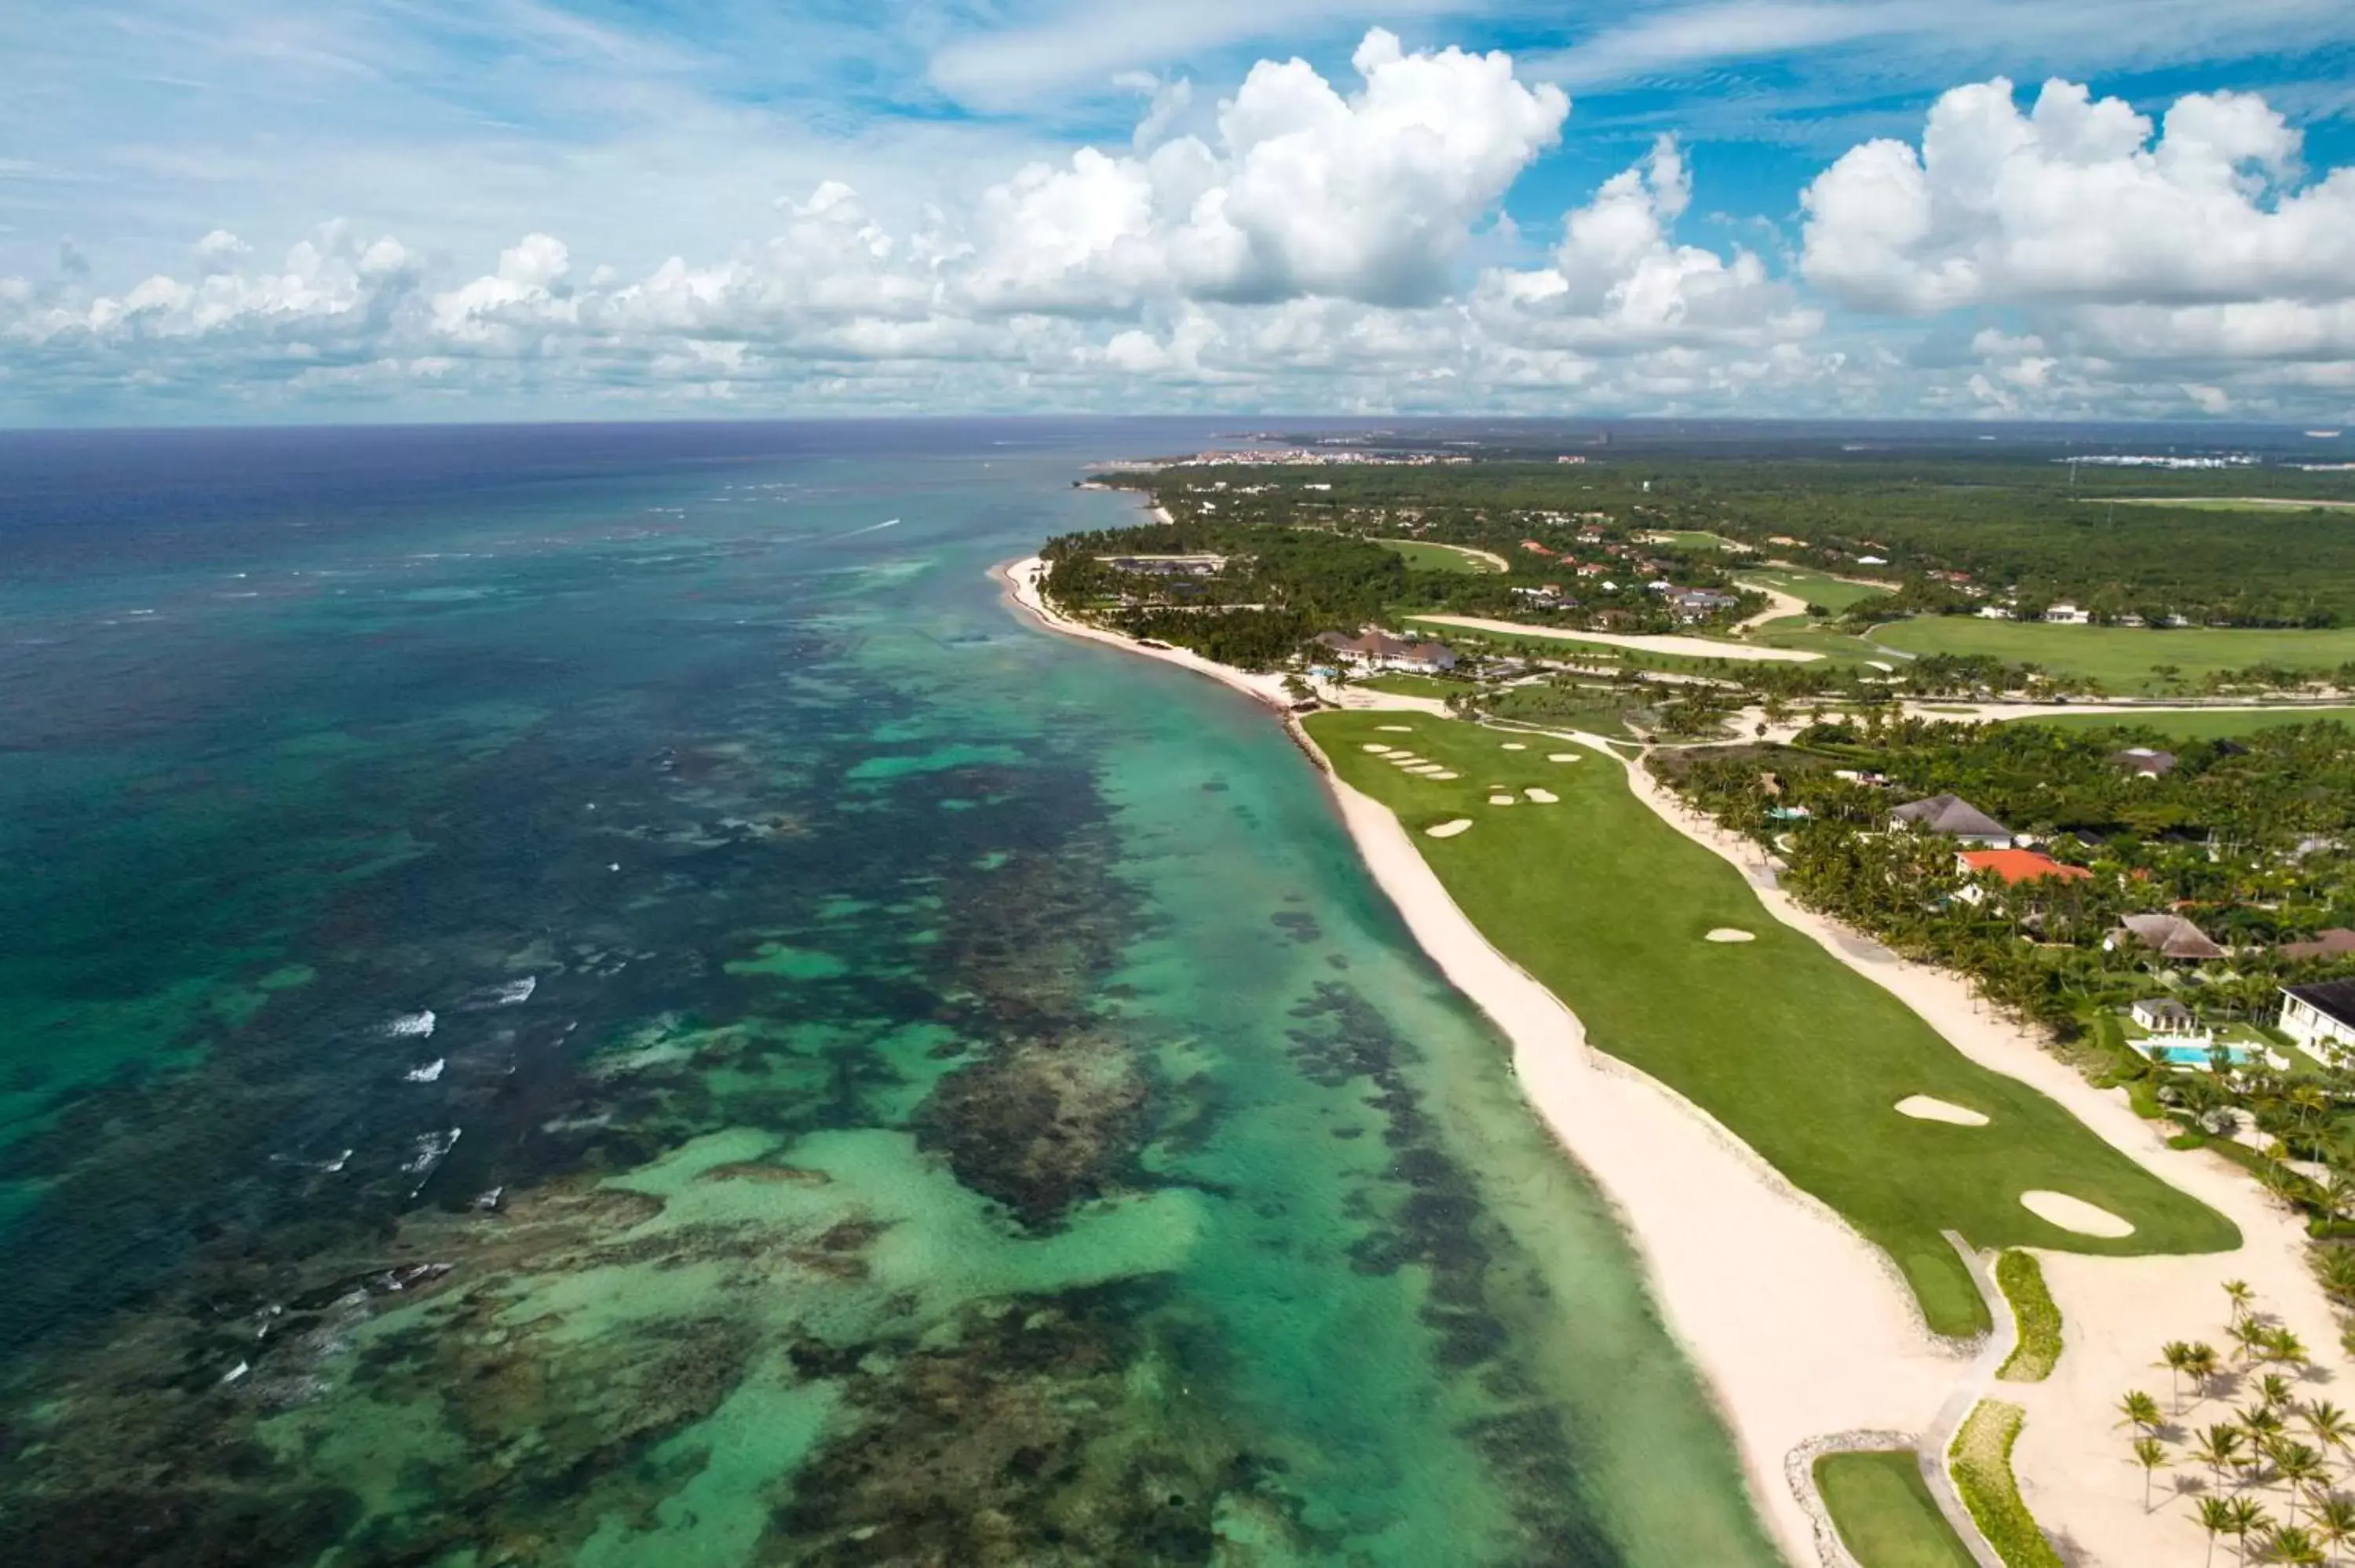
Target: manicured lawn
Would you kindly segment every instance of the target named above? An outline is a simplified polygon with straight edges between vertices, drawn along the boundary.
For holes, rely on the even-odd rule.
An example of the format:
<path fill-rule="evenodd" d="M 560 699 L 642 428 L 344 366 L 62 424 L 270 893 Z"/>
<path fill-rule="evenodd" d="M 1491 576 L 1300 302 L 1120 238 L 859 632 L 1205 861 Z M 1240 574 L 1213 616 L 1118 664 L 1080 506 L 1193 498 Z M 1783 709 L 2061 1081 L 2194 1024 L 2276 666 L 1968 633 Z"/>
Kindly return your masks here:
<path fill-rule="evenodd" d="M 2153 665 L 2174 665 L 2183 679 L 2267 663 L 2301 668 L 2331 668 L 2355 658 L 2355 628 L 2307 630 L 2115 628 L 1985 620 L 1971 616 L 1920 617 L 1881 626 L 1874 640 L 1912 652 L 1991 656 L 2013 663 L 2035 663 L 2053 673 L 2092 676 L 2120 694 L 2158 692 L 2165 688 Z"/>
<path fill-rule="evenodd" d="M 2243 711 L 2135 714 L 2091 714 L 2051 716 L 2019 721 L 2070 729 L 2147 729 L 2179 740 L 2208 740 L 2242 737 L 2266 729 L 2299 724 L 2331 722 L 2355 726 L 2355 707 L 2310 707 Z"/>
<path fill-rule="evenodd" d="M 1466 573 L 1494 573 L 1502 569 L 1484 555 L 1461 547 L 1419 541 L 1384 539 L 1374 541 L 1403 556 L 1411 568 Z"/>
<path fill-rule="evenodd" d="M 1768 586 L 1796 597 L 1806 603 L 1821 606 L 1837 612 L 1856 602 L 1888 594 L 1891 588 L 1839 579 L 1817 573 L 1800 570 L 1763 569 L 1740 573 L 1739 583 Z"/>
<path fill-rule="evenodd" d="M 1898 1001 L 1766 914 L 1734 868 L 1675 832 L 1636 799 L 1617 764 L 1593 754 L 1572 765 L 1548 762 L 1549 751 L 1582 748 L 1442 719 L 1386 714 L 1321 714 L 1306 723 L 1344 779 L 1396 811 L 1457 903 L 1497 946 L 1556 992 L 1584 1021 L 1592 1044 L 1653 1074 L 1710 1111 L 1798 1185 L 1828 1202 L 1892 1255 L 1938 1331 L 1963 1336 L 1987 1327 L 1986 1304 L 1941 1231 L 1954 1229 L 1976 1247 L 2029 1246 L 2109 1254 L 2218 1250 L 2238 1245 L 2235 1227 L 2102 1142 L 2055 1103 L 2020 1083 L 1972 1064 Z M 2110 1242 L 2062 1230 L 2030 1214 L 2018 1200 L 2026 1189 L 2060 1190 L 2119 1214 L 2137 1227 L 2133 1236 Z M 1892 1107 L 1919 1093 L 1986 1113 L 1991 1125 L 1978 1128 L 1907 1118 Z M 1362 749 L 1369 744 L 1403 745 L 1462 775 L 1450 784 L 1404 773 Z M 1488 805 L 1491 792 L 1536 786 L 1557 792 L 1559 804 Z M 1476 824 L 1459 837 L 1432 841 L 1421 830 L 1459 816 Z M 1753 932 L 1747 944 L 1705 941 L 1716 927 Z M 1406 723 L 1411 736 L 1379 728 Z"/>
<path fill-rule="evenodd" d="M 1391 672 L 1355 680 L 1352 684 L 1389 694 L 1434 698 L 1444 700 L 1452 695 L 1465 694 L 1476 689 L 1469 683 L 1461 681 L 1446 681 L 1410 673 Z"/>
<path fill-rule="evenodd" d="M 1974 1568 L 1974 1559 L 1937 1508 L 1912 1451 L 1872 1451 L 1828 1455 L 1815 1462 L 1815 1479 L 1845 1545 L 1863 1568 Z"/>

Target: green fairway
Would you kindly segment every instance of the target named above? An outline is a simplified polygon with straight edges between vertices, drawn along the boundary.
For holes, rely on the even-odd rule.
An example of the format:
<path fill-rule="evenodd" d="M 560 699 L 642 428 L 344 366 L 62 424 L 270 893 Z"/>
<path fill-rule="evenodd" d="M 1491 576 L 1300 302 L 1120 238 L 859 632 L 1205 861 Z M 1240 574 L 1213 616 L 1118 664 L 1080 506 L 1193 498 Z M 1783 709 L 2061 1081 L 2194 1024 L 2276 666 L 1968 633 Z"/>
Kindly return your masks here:
<path fill-rule="evenodd" d="M 1516 737 L 1455 720 L 1370 713 L 1316 715 L 1305 722 L 1345 780 L 1396 810 L 1456 902 L 1489 938 L 1580 1014 L 1593 1045 L 1655 1075 L 1719 1118 L 1796 1184 L 1837 1209 L 1896 1260 L 1938 1332 L 1966 1336 L 1988 1326 L 1985 1303 L 1942 1230 L 1956 1231 L 1975 1247 L 2028 1246 L 2108 1254 L 2220 1250 L 2238 1245 L 2236 1228 L 2104 1143 L 2055 1103 L 2018 1081 L 1974 1065 L 1894 998 L 1769 916 L 1732 866 L 1680 835 L 1636 799 L 1617 765 L 1599 756 L 1552 764 L 1543 739 L 1504 751 Z M 2052 1226 L 2020 1206 L 2020 1193 L 2040 1188 L 2072 1194 L 2129 1220 L 2137 1231 L 2123 1240 L 2094 1239 Z M 1912 1119 L 1892 1107 L 1924 1094 L 1984 1113 L 1992 1123 L 1977 1128 Z M 1362 748 L 1400 744 L 1462 776 L 1451 783 L 1404 773 Z M 1537 786 L 1558 793 L 1559 804 L 1488 805 L 1491 792 Z M 1433 841 L 1422 830 L 1457 817 L 1476 824 L 1458 837 Z M 1753 933 L 1748 943 L 1706 941 L 1718 927 Z"/>
<path fill-rule="evenodd" d="M 1828 1455 L 1815 1462 L 1816 1482 L 1844 1544 L 1863 1568 L 1975 1568 L 1973 1557 L 1935 1505 L 1913 1451 L 1880 1450 Z"/>
<path fill-rule="evenodd" d="M 1862 600 L 1888 595 L 1892 588 L 1851 581 L 1798 569 L 1767 568 L 1740 573 L 1737 581 L 1743 585 L 1767 587 L 1797 597 L 1805 603 L 1820 606 L 1837 612 Z"/>
<path fill-rule="evenodd" d="M 1713 533 L 1697 530 L 1648 531 L 1638 536 L 1646 541 L 1664 544 L 1687 551 L 1711 550 L 1746 551 L 1748 547 Z"/>
<path fill-rule="evenodd" d="M 1495 573 L 1508 569 L 1487 553 L 1465 547 L 1418 541 L 1383 539 L 1372 541 L 1402 556 L 1411 568 L 1464 573 Z"/>
<path fill-rule="evenodd" d="M 1875 641 L 1912 652 L 1988 656 L 2015 663 L 2033 663 L 2055 673 L 2091 676 L 2118 694 L 2163 692 L 2166 682 L 2153 673 L 2153 666 L 2173 666 L 2179 680 L 2195 680 L 2211 672 L 2239 670 L 2267 663 L 2297 668 L 2333 668 L 2355 658 L 2355 629 L 2295 630 L 2190 629 L 2177 630 L 2051 625 L 1947 616 L 1917 618 L 1886 624 L 1873 633 Z"/>
<path fill-rule="evenodd" d="M 2150 730 L 2180 741 L 2239 738 L 2266 729 L 2301 724 L 2332 722 L 2355 726 L 2355 707 L 2282 707 L 2247 711 L 2154 712 L 2144 714 L 2087 714 L 2047 716 L 2014 721 L 2076 730 L 2117 729 Z"/>
<path fill-rule="evenodd" d="M 1444 700 L 1454 695 L 1466 694 L 1477 689 L 1471 682 L 1449 681 L 1404 672 L 1390 672 L 1354 680 L 1351 684 L 1384 694 Z"/>

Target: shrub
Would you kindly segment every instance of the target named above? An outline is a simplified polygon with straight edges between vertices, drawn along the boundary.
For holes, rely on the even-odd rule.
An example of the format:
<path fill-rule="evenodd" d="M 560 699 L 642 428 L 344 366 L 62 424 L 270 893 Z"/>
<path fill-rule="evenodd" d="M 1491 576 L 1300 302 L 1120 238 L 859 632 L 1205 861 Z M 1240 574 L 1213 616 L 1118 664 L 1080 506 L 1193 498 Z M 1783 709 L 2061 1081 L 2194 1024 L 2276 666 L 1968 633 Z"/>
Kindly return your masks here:
<path fill-rule="evenodd" d="M 2009 1458 L 2025 1414 L 2020 1406 L 1993 1400 L 1980 1402 L 1960 1428 L 1949 1451 L 1950 1467 L 1956 1487 L 1972 1518 L 2008 1568 L 2064 1568 L 2062 1561 L 2041 1532 L 2019 1493 Z"/>
<path fill-rule="evenodd" d="M 2019 1328 L 2019 1343 L 1998 1374 L 2001 1380 L 2027 1383 L 2041 1382 L 2051 1373 L 2062 1349 L 2062 1317 L 2049 1291 L 2037 1259 L 2031 1254 L 2008 1249 L 1998 1257 L 1994 1272 L 1998 1284 L 2010 1306 Z"/>

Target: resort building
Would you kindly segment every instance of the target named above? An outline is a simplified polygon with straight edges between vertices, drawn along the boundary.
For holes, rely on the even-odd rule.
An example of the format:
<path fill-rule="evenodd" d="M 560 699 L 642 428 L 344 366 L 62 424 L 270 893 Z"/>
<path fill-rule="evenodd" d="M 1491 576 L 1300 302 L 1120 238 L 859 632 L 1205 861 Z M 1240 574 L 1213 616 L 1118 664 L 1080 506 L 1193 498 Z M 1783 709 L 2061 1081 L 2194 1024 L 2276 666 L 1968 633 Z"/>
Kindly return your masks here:
<path fill-rule="evenodd" d="M 1369 630 L 1353 638 L 1336 632 L 1324 633 L 1316 639 L 1318 644 L 1335 652 L 1346 663 L 1363 669 L 1397 670 L 1424 673 L 1454 670 L 1457 660 L 1452 649 L 1436 642 L 1408 641 L 1380 630 Z"/>
<path fill-rule="evenodd" d="M 2145 779 L 2163 778 L 2176 768 L 2178 759 L 2173 753 L 2137 746 L 2114 754 L 2110 758 L 2111 762 L 2131 775 Z"/>
<path fill-rule="evenodd" d="M 2225 950 L 2187 918 L 2173 914 L 2134 914 L 2122 916 L 2120 927 L 2104 938 L 2104 951 L 2114 952 L 2137 947 L 2170 961 L 2195 962 L 2225 957 Z"/>
<path fill-rule="evenodd" d="M 2323 929 L 2311 940 L 2283 944 L 2276 949 L 2279 956 L 2291 960 L 2310 960 L 2355 957 L 2355 930 L 2340 927 Z"/>
<path fill-rule="evenodd" d="M 1891 813 L 1891 824 L 1893 829 L 1909 829 L 1945 836 L 1984 848 L 2009 848 L 2017 837 L 2011 831 L 1955 795 L 1942 794 L 1900 805 Z"/>
<path fill-rule="evenodd" d="M 1956 856 L 1957 870 L 1967 878 L 1994 877 L 2008 888 L 2042 881 L 2071 882 L 2089 879 L 2092 874 L 2084 868 L 2064 864 L 2035 851 L 2006 848 L 1962 852 Z M 1977 879 L 1955 893 L 1957 899 L 1976 905 L 1983 900 L 1986 889 Z"/>
<path fill-rule="evenodd" d="M 2283 1001 L 2279 1028 L 2307 1051 L 2339 1058 L 2355 1052 L 2355 980 L 2342 980 L 2282 988 Z"/>
<path fill-rule="evenodd" d="M 2091 624 L 2092 617 L 2090 612 L 2073 603 L 2065 601 L 2050 605 L 2045 610 L 2041 618 L 2044 622 L 2055 624 L 2080 625 Z"/>
<path fill-rule="evenodd" d="M 2196 1027 L 2196 1020 L 2190 1010 L 2179 1001 L 2170 998 L 2140 999 L 2132 1004 L 2129 1012 L 2134 1022 L 2148 1033 L 2158 1034 L 2190 1034 Z"/>

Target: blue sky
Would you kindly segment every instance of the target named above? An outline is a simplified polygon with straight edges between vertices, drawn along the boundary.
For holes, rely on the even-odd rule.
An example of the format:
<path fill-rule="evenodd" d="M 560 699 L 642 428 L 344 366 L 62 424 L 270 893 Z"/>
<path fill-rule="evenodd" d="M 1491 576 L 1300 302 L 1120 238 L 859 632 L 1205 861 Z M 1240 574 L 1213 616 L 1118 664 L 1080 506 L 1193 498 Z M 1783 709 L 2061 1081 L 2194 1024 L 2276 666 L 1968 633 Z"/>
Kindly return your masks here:
<path fill-rule="evenodd" d="M 1431 0 L 620 5 L 527 0 L 132 1 L 0 11 L 15 90 L 0 104 L 0 418 L 15 424 L 127 419 L 580 417 L 984 408 L 1070 408 L 2339 417 L 2355 398 L 2355 20 L 2342 2 L 2142 0 L 1658 0 L 1607 6 Z"/>

